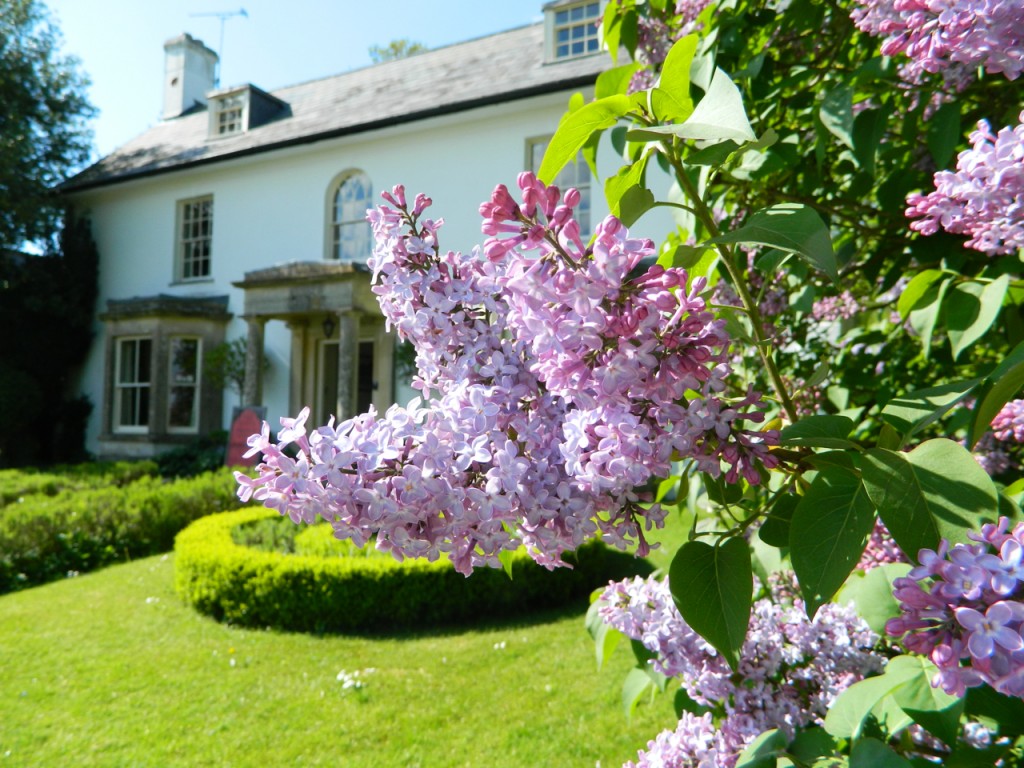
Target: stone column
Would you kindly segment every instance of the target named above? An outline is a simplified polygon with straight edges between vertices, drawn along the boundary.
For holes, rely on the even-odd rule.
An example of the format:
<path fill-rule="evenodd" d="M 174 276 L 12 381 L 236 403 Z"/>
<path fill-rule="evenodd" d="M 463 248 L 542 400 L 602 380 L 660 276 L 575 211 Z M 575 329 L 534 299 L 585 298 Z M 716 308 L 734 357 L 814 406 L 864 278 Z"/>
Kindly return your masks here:
<path fill-rule="evenodd" d="M 338 421 L 350 418 L 355 415 L 355 388 L 358 358 L 358 348 L 360 328 L 360 319 L 358 311 L 350 310 L 339 314 L 338 388 Z"/>
<path fill-rule="evenodd" d="M 242 396 L 243 406 L 262 406 L 262 383 L 265 318 L 251 316 L 245 318 L 248 327 L 245 376 Z"/>

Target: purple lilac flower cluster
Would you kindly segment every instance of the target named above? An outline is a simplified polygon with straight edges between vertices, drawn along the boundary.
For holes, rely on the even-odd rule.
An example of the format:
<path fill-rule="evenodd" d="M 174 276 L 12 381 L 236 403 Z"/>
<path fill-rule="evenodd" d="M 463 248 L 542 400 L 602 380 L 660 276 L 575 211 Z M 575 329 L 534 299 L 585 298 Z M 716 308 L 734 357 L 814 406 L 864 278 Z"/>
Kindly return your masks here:
<path fill-rule="evenodd" d="M 848 290 L 844 290 L 840 295 L 824 297 L 815 301 L 812 306 L 812 317 L 818 322 L 834 322 L 839 320 L 855 318 L 862 309 L 855 296 Z"/>
<path fill-rule="evenodd" d="M 632 539 L 647 553 L 641 524 L 660 525 L 665 514 L 658 505 L 642 506 L 637 487 L 670 473 L 671 461 L 688 458 L 713 475 L 759 483 L 761 469 L 777 463 L 768 451 L 778 435 L 746 428 L 764 419 L 760 395 L 750 390 L 731 401 L 723 398 L 731 371 L 726 361 L 729 337 L 699 296 L 705 281 L 689 281 L 684 270 L 640 266 L 654 251 L 652 242 L 633 238 L 614 216 L 598 224 L 591 245 L 584 245 L 573 211 L 581 199 L 576 189 L 561 194 L 529 173 L 519 175 L 520 203 L 501 185 L 480 208 L 488 241 L 469 258 L 438 247 L 440 221 L 422 217 L 431 200 L 419 194 L 410 208 L 401 187 L 383 195 L 387 203 L 369 214 L 377 242 L 371 264 L 377 295 L 388 324 L 417 348 L 415 385 L 430 399 L 329 424 L 306 434 L 307 410 L 296 419 L 282 419 L 283 429 L 274 442 L 267 427 L 250 439 L 251 453 L 263 453 L 255 480 L 239 474 L 240 496 L 259 500 L 298 521 L 329 520 L 338 536 L 363 544 L 376 535 L 376 546 L 400 558 L 450 556 L 457 570 L 467 574 L 477 565 L 499 566 L 499 553 L 525 544 L 536 560 L 548 567 L 562 565 L 561 554 L 597 535 L 624 549 Z M 298 449 L 294 459 L 284 451 L 290 442 Z"/>
<path fill-rule="evenodd" d="M 1011 80 L 1016 79 L 1024 68 L 1024 4 L 1002 0 L 857 0 L 860 5 L 850 14 L 858 28 L 870 34 L 885 37 L 880 51 L 889 57 L 904 53 L 910 59 L 901 69 L 901 76 L 907 83 L 918 84 L 930 74 L 941 73 L 947 84 L 957 88 L 968 81 L 980 66 L 991 73 L 1001 73 Z"/>
<path fill-rule="evenodd" d="M 940 670 L 934 682 L 950 694 L 963 695 L 967 689 L 987 683 L 1003 694 L 1024 698 L 1024 601 L 1024 523 L 1018 523 L 1011 531 L 1009 518 L 1002 517 L 998 524 L 985 524 L 979 533 L 968 534 L 975 543 L 950 546 L 944 539 L 937 551 L 923 549 L 919 554 L 920 565 L 894 583 L 894 595 L 900 603 L 902 615 L 889 621 L 886 626 L 887 634 L 900 639 L 908 650 L 928 656 Z"/>
<path fill-rule="evenodd" d="M 882 658 L 872 650 L 878 638 L 851 608 L 829 603 L 821 608 L 813 621 L 807 618 L 801 602 L 793 597 L 798 587 L 784 576 L 771 583 L 768 596 L 754 602 L 748 635 L 740 654 L 740 667 L 734 674 L 722 657 L 684 622 L 673 602 L 666 580 L 638 578 L 611 584 L 602 595 L 601 616 L 606 623 L 638 641 L 657 656 L 651 662 L 657 671 L 679 679 L 686 694 L 707 712 L 699 715 L 684 711 L 676 730 L 664 732 L 648 746 L 631 768 L 662 766 L 711 766 L 731 768 L 742 751 L 760 733 L 775 727 L 791 737 L 797 728 L 822 722 L 829 706 L 845 688 L 882 668 Z"/>
<path fill-rule="evenodd" d="M 910 223 L 911 228 L 928 235 L 934 234 L 940 227 L 947 232 L 971 236 L 966 246 L 993 255 L 1012 254 L 1024 246 L 1024 112 L 1015 128 L 1004 127 L 996 134 L 992 133 L 988 123 L 982 119 L 970 137 L 972 148 L 959 153 L 956 172 L 942 171 L 934 175 L 935 191 L 925 195 L 915 193 L 908 196 L 907 217 L 921 219 Z"/>
<path fill-rule="evenodd" d="M 993 420 L 991 424 L 995 438 L 1002 441 L 1009 442 L 1024 443 L 1024 400 L 1018 399 L 1006 403 Z"/>

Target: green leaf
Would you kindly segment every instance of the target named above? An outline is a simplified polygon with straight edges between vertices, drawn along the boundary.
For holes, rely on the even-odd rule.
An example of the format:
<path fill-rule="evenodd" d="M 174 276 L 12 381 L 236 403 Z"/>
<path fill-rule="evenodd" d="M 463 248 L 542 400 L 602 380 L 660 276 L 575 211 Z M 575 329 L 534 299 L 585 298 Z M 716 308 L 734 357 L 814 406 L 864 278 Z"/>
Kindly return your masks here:
<path fill-rule="evenodd" d="M 624 681 L 621 694 L 621 698 L 626 717 L 630 719 L 638 704 L 645 694 L 653 694 L 655 684 L 643 668 L 633 667 L 627 675 Z"/>
<path fill-rule="evenodd" d="M 898 754 L 881 741 L 871 738 L 866 738 L 858 741 L 852 750 L 849 764 L 850 768 L 913 768 L 912 763 Z"/>
<path fill-rule="evenodd" d="M 507 575 L 511 582 L 513 578 L 513 564 L 515 557 L 515 552 L 512 550 L 503 550 L 499 553 L 498 557 L 504 571 Z"/>
<path fill-rule="evenodd" d="M 976 394 L 976 403 L 973 410 L 969 439 L 969 445 L 973 447 L 991 427 L 991 421 L 1006 403 L 1013 399 L 1024 387 L 1024 341 L 1015 347 L 1010 353 L 992 372 L 985 376 Z"/>
<path fill-rule="evenodd" d="M 630 82 L 635 72 L 642 68 L 641 64 L 635 62 L 617 67 L 604 71 L 598 75 L 595 84 L 595 98 L 599 100 L 609 96 L 621 94 L 626 94 Z"/>
<path fill-rule="evenodd" d="M 960 730 L 960 720 L 964 707 L 964 699 L 947 694 L 940 688 L 933 687 L 931 682 L 938 670 L 927 658 L 919 656 L 910 657 L 919 667 L 917 673 L 893 693 L 896 704 L 919 725 L 948 745 L 952 745 L 956 743 Z"/>
<path fill-rule="evenodd" d="M 854 120 L 853 129 L 854 155 L 866 173 L 873 177 L 875 173 L 875 164 L 876 156 L 881 146 L 887 120 L 887 116 L 882 109 L 868 109 L 859 113 Z"/>
<path fill-rule="evenodd" d="M 938 283 L 930 285 L 922 297 L 910 312 L 908 318 L 911 325 L 918 334 L 923 348 L 923 356 L 926 360 L 929 358 L 932 339 L 946 292 L 952 282 L 952 278 L 947 278 Z"/>
<path fill-rule="evenodd" d="M 776 758 L 783 756 L 787 747 L 787 740 L 784 734 L 777 729 L 771 729 L 762 733 L 749 743 L 739 756 L 736 763 L 736 768 L 776 768 Z"/>
<path fill-rule="evenodd" d="M 674 696 L 673 705 L 677 718 L 681 719 L 683 712 L 688 712 L 698 715 L 702 715 L 710 710 L 706 707 L 699 704 L 690 697 L 684 688 L 680 687 L 676 692 Z"/>
<path fill-rule="evenodd" d="M 800 499 L 796 494 L 788 494 L 780 497 L 772 506 L 770 512 L 758 530 L 759 538 L 767 544 L 778 548 L 789 547 L 789 540 L 791 519 Z"/>
<path fill-rule="evenodd" d="M 814 209 L 801 204 L 783 203 L 755 212 L 739 228 L 708 241 L 708 243 L 747 243 L 764 245 L 796 254 L 809 264 L 823 272 L 834 281 L 838 281 L 838 266 L 828 228 Z"/>
<path fill-rule="evenodd" d="M 799 421 L 783 429 L 780 434 L 780 444 L 784 446 L 800 446 L 836 449 L 858 448 L 858 446 L 847 438 L 854 426 L 853 421 L 847 417 L 834 415 L 816 415 L 803 418 Z"/>
<path fill-rule="evenodd" d="M 595 132 L 603 130 L 615 124 L 618 119 L 629 111 L 632 105 L 631 99 L 623 95 L 616 95 L 589 103 L 563 117 L 546 149 L 538 176 L 545 184 L 551 184 L 560 171 L 573 159 Z"/>
<path fill-rule="evenodd" d="M 647 164 L 652 152 L 647 152 L 631 165 L 621 167 L 616 175 L 608 178 L 605 183 L 605 193 L 608 203 L 610 212 L 622 221 L 627 226 L 631 226 L 639 216 L 654 204 L 654 196 L 642 185 Z M 629 208 L 628 213 L 633 214 L 637 203 L 635 199 L 637 192 L 649 199 L 649 204 L 635 218 L 623 216 L 623 207 Z"/>
<path fill-rule="evenodd" d="M 812 618 L 823 603 L 828 602 L 846 580 L 860 558 L 875 522 L 874 508 L 857 474 L 838 466 L 828 466 L 819 472 L 794 512 L 790 532 L 790 555 L 806 605 L 807 615 Z"/>
<path fill-rule="evenodd" d="M 907 320 L 910 313 L 917 305 L 931 286 L 942 278 L 944 273 L 940 270 L 930 269 L 921 272 L 914 276 L 904 289 L 897 302 L 897 308 L 903 320 Z"/>
<path fill-rule="evenodd" d="M 719 166 L 725 163 L 732 154 L 739 150 L 742 145 L 732 140 L 726 140 L 693 152 L 686 156 L 684 162 L 689 165 Z"/>
<path fill-rule="evenodd" d="M 795 758 L 806 764 L 810 764 L 817 758 L 834 754 L 836 747 L 835 741 L 823 728 L 815 726 L 800 732 L 796 735 L 789 747 L 790 754 Z"/>
<path fill-rule="evenodd" d="M 975 282 L 965 282 L 955 285 L 945 300 L 945 310 L 946 326 L 951 345 L 954 361 L 966 349 L 983 337 L 998 317 L 1009 285 L 1009 275 L 1005 274 L 985 285 Z"/>
<path fill-rule="evenodd" d="M 698 541 L 689 541 L 680 548 L 670 566 L 669 581 L 674 600 L 684 620 L 699 634 L 720 652 L 734 670 L 738 664 L 738 652 L 744 641 L 749 622 L 753 587 L 751 562 L 748 546 L 742 538 L 736 537 L 714 546 Z"/>
<path fill-rule="evenodd" d="M 687 119 L 681 124 L 673 127 L 672 133 L 683 138 L 718 142 L 729 139 L 739 142 L 754 141 L 756 137 L 746 116 L 741 93 L 724 71 L 716 68 L 709 87 L 704 96 Z"/>
<path fill-rule="evenodd" d="M 883 700 L 916 674 L 916 668 L 899 661 L 905 657 L 897 657 L 889 662 L 883 675 L 865 679 L 849 687 L 838 696 L 830 708 L 825 718 L 824 729 L 834 737 L 849 739 L 858 737 L 864 720 Z"/>
<path fill-rule="evenodd" d="M 682 122 L 689 118 L 694 112 L 693 102 L 690 96 L 690 70 L 699 39 L 694 35 L 689 35 L 675 42 L 664 60 L 657 90 L 662 91 L 666 97 L 660 102 L 656 115 L 659 119 L 669 122 Z"/>
<path fill-rule="evenodd" d="M 1000 736 L 1016 737 L 1024 735 L 1024 699 L 1004 695 L 987 685 L 968 689 L 965 702 L 965 711 L 969 714 L 991 719 L 998 723 Z"/>
<path fill-rule="evenodd" d="M 941 105 L 930 118 L 927 125 L 927 145 L 937 168 L 945 168 L 954 155 L 957 147 L 961 143 L 960 116 L 960 104 L 954 100 Z"/>
<path fill-rule="evenodd" d="M 597 667 L 599 672 L 611 656 L 623 636 L 619 631 L 612 628 L 602 619 L 599 612 L 602 606 L 601 601 L 596 601 L 589 606 L 586 616 L 585 625 L 588 633 L 594 641 Z"/>
<path fill-rule="evenodd" d="M 924 442 L 908 454 L 873 448 L 862 457 L 863 483 L 881 518 L 899 546 L 909 557 L 916 558 L 922 548 L 935 550 L 943 537 L 951 543 L 969 543 L 966 533 L 978 529 L 982 523 L 994 521 L 998 514 L 998 497 L 992 481 L 967 450 L 952 440 L 939 438 Z"/>
<path fill-rule="evenodd" d="M 901 612 L 899 605 L 893 595 L 893 583 L 895 579 L 905 576 L 912 567 L 907 563 L 889 563 L 863 571 L 854 571 L 838 593 L 835 602 L 845 604 L 852 601 L 858 613 L 873 631 L 884 637 L 885 623 L 891 618 L 897 617 Z"/>
<path fill-rule="evenodd" d="M 958 404 L 968 397 L 979 383 L 979 378 L 953 382 L 925 389 L 919 390 L 894 398 L 888 402 L 881 412 L 882 419 L 902 434 L 904 442 L 918 432 L 941 418 Z"/>
<path fill-rule="evenodd" d="M 819 117 L 824 127 L 850 149 L 854 149 L 853 130 L 854 117 L 853 112 L 853 88 L 846 84 L 826 93 L 819 111 Z"/>

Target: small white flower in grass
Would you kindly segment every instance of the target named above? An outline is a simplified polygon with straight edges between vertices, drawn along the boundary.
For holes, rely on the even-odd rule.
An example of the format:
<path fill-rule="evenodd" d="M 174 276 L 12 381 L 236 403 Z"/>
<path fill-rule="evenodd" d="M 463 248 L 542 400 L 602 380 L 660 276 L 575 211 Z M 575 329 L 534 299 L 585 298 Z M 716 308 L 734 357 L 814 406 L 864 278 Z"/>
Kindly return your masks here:
<path fill-rule="evenodd" d="M 495 651 L 496 650 L 504 650 L 506 647 L 506 642 L 504 641 L 500 641 L 502 642 L 495 643 L 493 647 Z"/>
<path fill-rule="evenodd" d="M 342 690 L 355 689 L 363 689 L 366 685 L 366 681 L 360 678 L 377 671 L 375 668 L 368 668 L 365 670 L 357 670 L 350 673 L 345 670 L 341 670 L 338 674 L 336 679 L 342 683 Z"/>
<path fill-rule="evenodd" d="M 159 602 L 159 598 L 155 597 L 148 597 L 144 600 L 146 604 L 155 604 Z"/>

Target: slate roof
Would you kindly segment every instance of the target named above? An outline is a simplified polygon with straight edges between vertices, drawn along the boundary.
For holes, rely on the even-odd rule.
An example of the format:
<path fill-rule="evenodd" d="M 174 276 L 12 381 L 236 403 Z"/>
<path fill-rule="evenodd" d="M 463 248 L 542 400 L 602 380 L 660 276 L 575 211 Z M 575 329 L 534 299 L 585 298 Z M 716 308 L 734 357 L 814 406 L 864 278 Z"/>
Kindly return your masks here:
<path fill-rule="evenodd" d="M 544 64 L 544 24 L 535 24 L 354 71 L 272 91 L 271 95 L 289 105 L 281 116 L 249 131 L 224 138 L 208 139 L 208 112 L 203 109 L 160 123 L 60 185 L 58 191 L 68 193 L 286 147 L 352 134 L 474 108 L 592 84 L 596 75 L 610 64 L 606 53 Z"/>

